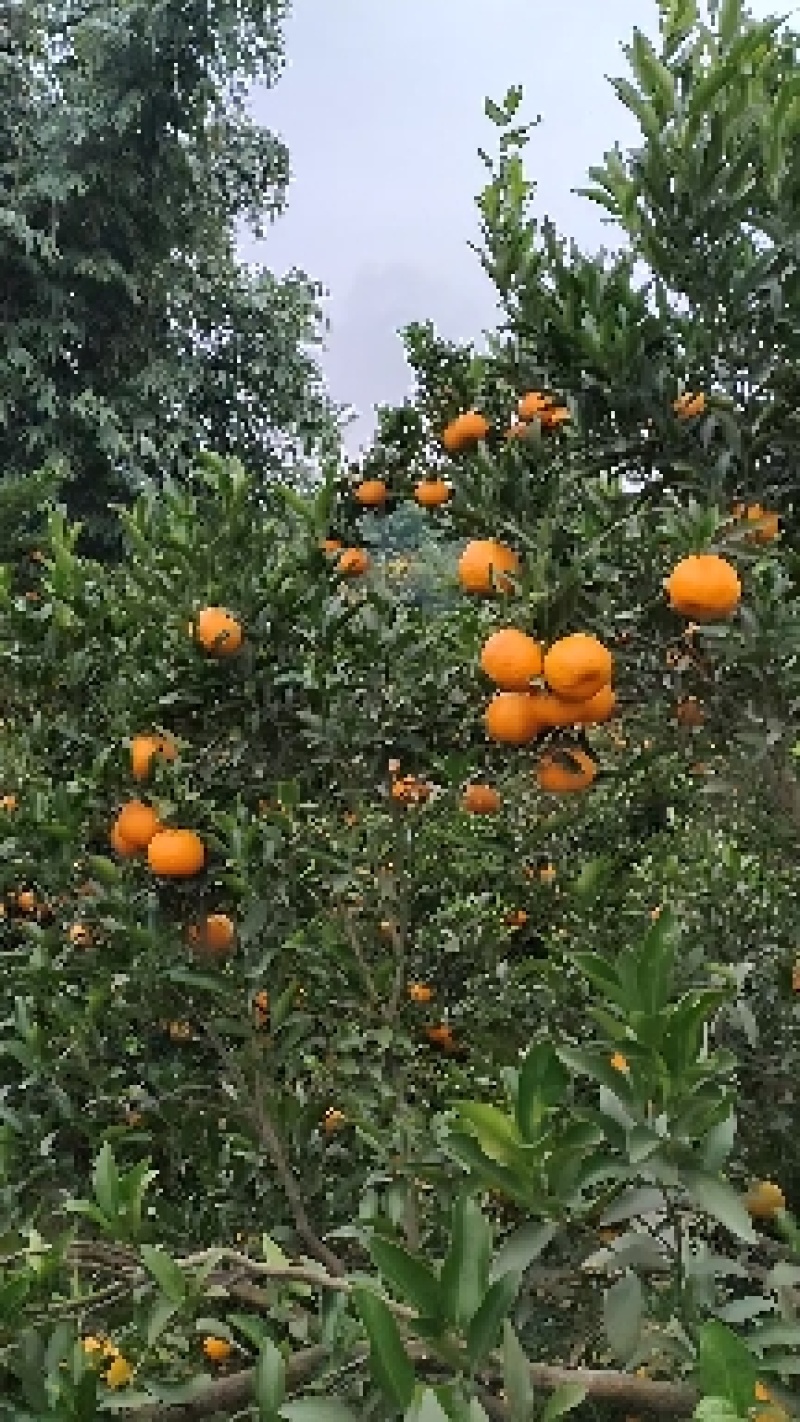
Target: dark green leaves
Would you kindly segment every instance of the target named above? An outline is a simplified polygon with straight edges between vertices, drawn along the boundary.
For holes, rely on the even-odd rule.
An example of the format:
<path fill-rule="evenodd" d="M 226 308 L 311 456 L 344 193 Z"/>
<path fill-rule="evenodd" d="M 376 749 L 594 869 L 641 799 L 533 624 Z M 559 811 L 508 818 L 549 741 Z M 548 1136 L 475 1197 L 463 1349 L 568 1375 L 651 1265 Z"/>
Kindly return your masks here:
<path fill-rule="evenodd" d="M 705 1323 L 700 1330 L 697 1370 L 697 1379 L 704 1394 L 725 1399 L 742 1417 L 747 1416 L 752 1405 L 758 1374 L 757 1362 L 745 1343 L 723 1323 L 714 1320 Z"/>
<path fill-rule="evenodd" d="M 414 1395 L 415 1379 L 413 1367 L 405 1351 L 395 1319 L 384 1302 L 368 1289 L 359 1287 L 353 1290 L 353 1298 L 369 1339 L 370 1347 L 370 1366 L 375 1381 L 395 1407 L 406 1409 L 410 1404 Z"/>
<path fill-rule="evenodd" d="M 374 1234 L 368 1244 L 370 1254 L 384 1280 L 398 1295 L 401 1300 L 413 1307 L 425 1318 L 435 1322 L 442 1316 L 442 1292 L 436 1275 L 428 1264 L 412 1255 L 401 1246 Z"/>
<path fill-rule="evenodd" d="M 454 1205 L 450 1247 L 441 1272 L 441 1284 L 446 1315 L 449 1321 L 460 1328 L 468 1325 L 480 1306 L 488 1287 L 492 1240 L 490 1226 L 475 1202 L 468 1197 L 463 1197 Z"/>

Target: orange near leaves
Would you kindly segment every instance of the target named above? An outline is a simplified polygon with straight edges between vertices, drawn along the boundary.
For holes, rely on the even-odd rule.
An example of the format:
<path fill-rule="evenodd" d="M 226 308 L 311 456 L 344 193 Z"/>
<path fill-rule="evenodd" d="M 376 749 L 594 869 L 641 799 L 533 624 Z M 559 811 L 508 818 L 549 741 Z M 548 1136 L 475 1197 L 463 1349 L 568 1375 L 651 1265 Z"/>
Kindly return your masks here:
<path fill-rule="evenodd" d="M 532 680 L 542 674 L 543 659 L 541 646 L 524 632 L 510 628 L 497 631 L 488 638 L 481 652 L 480 665 L 487 676 L 502 690 L 523 691 L 528 689 Z"/>
<path fill-rule="evenodd" d="M 665 584 L 671 608 L 697 622 L 711 621 L 729 617 L 740 602 L 742 588 L 736 569 L 725 559 L 713 553 L 688 556 L 676 565 Z"/>
<path fill-rule="evenodd" d="M 746 541 L 761 544 L 765 544 L 774 540 L 780 533 L 779 515 L 775 512 L 764 510 L 759 503 L 748 507 L 745 513 L 746 520 L 751 523 L 756 523 L 758 526 L 746 535 Z"/>
<path fill-rule="evenodd" d="M 770 1220 L 776 1214 L 786 1208 L 786 1200 L 782 1189 L 774 1182 L 763 1180 L 753 1185 L 746 1196 L 745 1203 L 748 1212 L 753 1219 Z"/>
<path fill-rule="evenodd" d="M 679 419 L 686 420 L 700 416 L 704 413 L 706 406 L 706 399 L 704 394 L 693 394 L 688 392 L 679 396 L 673 403 L 673 409 Z"/>
<path fill-rule="evenodd" d="M 205 862 L 205 847 L 199 836 L 193 831 L 184 829 L 161 829 L 151 840 L 148 846 L 148 863 L 153 872 L 164 877 L 182 878 L 192 876 L 201 870 Z"/>
<path fill-rule="evenodd" d="M 445 449 L 450 453 L 456 453 L 477 443 L 485 438 L 491 426 L 484 416 L 473 410 L 460 415 L 448 424 L 443 433 L 442 439 Z"/>
<path fill-rule="evenodd" d="M 554 406 L 555 402 L 554 398 L 537 391 L 526 393 L 518 402 L 518 414 L 521 421 L 529 421 L 535 418 L 541 418 L 543 411 Z"/>
<path fill-rule="evenodd" d="M 379 479 L 370 479 L 364 481 L 355 488 L 354 495 L 357 502 L 364 507 L 375 507 L 383 505 L 388 497 L 388 491 L 386 483 Z"/>
<path fill-rule="evenodd" d="M 417 484 L 414 491 L 414 498 L 420 506 L 428 508 L 442 505 L 450 498 L 452 490 L 442 479 L 423 480 Z"/>
<path fill-rule="evenodd" d="M 495 591 L 508 592 L 513 590 L 513 581 L 503 574 L 517 574 L 519 570 L 519 557 L 513 550 L 495 540 L 476 540 L 469 543 L 464 550 L 458 563 L 458 574 L 461 587 L 467 592 L 489 594 Z"/>
<path fill-rule="evenodd" d="M 675 706 L 675 717 L 679 725 L 690 728 L 698 728 L 705 723 L 705 714 L 702 704 L 697 698 L 691 696 L 681 699 Z"/>
<path fill-rule="evenodd" d="M 141 735 L 135 737 L 131 744 L 131 766 L 134 779 L 141 781 L 147 778 L 151 770 L 153 760 L 159 755 L 171 762 L 175 760 L 177 752 L 175 744 L 170 738 L 158 735 Z"/>
<path fill-rule="evenodd" d="M 221 607 L 206 607 L 198 613 L 194 630 L 194 635 L 204 650 L 212 656 L 223 657 L 234 654 L 242 644 L 243 634 L 241 625 L 231 614 Z"/>
<path fill-rule="evenodd" d="M 392 783 L 391 794 L 394 800 L 406 805 L 410 804 L 425 803 L 430 797 L 431 787 L 425 782 L 413 776 L 407 776 Z"/>
<path fill-rule="evenodd" d="M 606 685 L 585 701 L 574 703 L 563 703 L 571 706 L 572 714 L 570 725 L 587 725 L 598 724 L 608 720 L 613 716 L 616 706 L 616 695 L 610 685 Z"/>
<path fill-rule="evenodd" d="M 203 1351 L 206 1357 L 211 1361 L 217 1363 L 223 1362 L 229 1358 L 232 1352 L 232 1345 L 227 1340 L 211 1336 L 203 1339 Z"/>
<path fill-rule="evenodd" d="M 200 948 L 207 950 L 216 956 L 224 955 L 233 945 L 235 937 L 235 926 L 231 918 L 224 914 L 219 913 L 208 915 L 202 924 L 192 926 L 189 930 L 190 940 Z"/>
<path fill-rule="evenodd" d="M 486 732 L 490 739 L 506 744 L 521 745 L 531 742 L 547 727 L 547 722 L 543 720 L 539 697 L 526 692 L 497 692 L 486 710 L 484 720 Z"/>
<path fill-rule="evenodd" d="M 613 658 L 611 653 L 596 637 L 583 633 L 576 633 L 561 639 L 553 644 L 545 655 L 543 667 L 545 679 L 553 692 L 566 701 L 585 702 L 612 681 L 613 669 Z"/>
<path fill-rule="evenodd" d="M 498 792 L 492 786 L 476 783 L 466 786 L 462 801 L 462 808 L 469 813 L 476 814 L 494 814 L 501 808 L 501 798 Z"/>
<path fill-rule="evenodd" d="M 138 800 L 133 800 L 124 805 L 116 819 L 116 828 L 121 839 L 136 850 L 144 850 L 161 827 L 156 811 L 150 806 Z"/>
<path fill-rule="evenodd" d="M 427 984 L 419 982 L 413 982 L 408 985 L 407 993 L 409 998 L 412 1002 L 421 1003 L 428 1003 L 434 998 L 434 989 Z"/>
<path fill-rule="evenodd" d="M 346 1119 L 345 1115 L 342 1111 L 335 1108 L 328 1108 L 323 1119 L 323 1129 L 328 1136 L 335 1133 L 346 1123 Z"/>
<path fill-rule="evenodd" d="M 592 784 L 597 774 L 597 765 L 588 754 L 578 749 L 571 748 L 555 751 L 542 758 L 537 771 L 537 776 L 540 787 L 550 793 L 569 793 L 584 790 Z"/>
<path fill-rule="evenodd" d="M 362 548 L 348 548 L 342 552 L 335 565 L 337 572 L 347 576 L 358 576 L 366 573 L 370 565 L 370 559 L 368 553 Z"/>
<path fill-rule="evenodd" d="M 132 844 L 120 833 L 118 821 L 115 820 L 112 826 L 110 834 L 110 842 L 113 849 L 120 857 L 129 858 L 136 856 L 138 852 L 137 848 Z"/>

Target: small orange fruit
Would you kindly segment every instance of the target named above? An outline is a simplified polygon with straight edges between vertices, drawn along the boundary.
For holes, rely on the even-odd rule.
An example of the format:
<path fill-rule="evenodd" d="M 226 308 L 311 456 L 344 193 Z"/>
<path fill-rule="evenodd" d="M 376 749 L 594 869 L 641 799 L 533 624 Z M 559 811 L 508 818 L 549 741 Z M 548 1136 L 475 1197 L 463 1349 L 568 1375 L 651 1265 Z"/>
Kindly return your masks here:
<path fill-rule="evenodd" d="M 485 439 L 490 429 L 490 425 L 484 416 L 475 411 L 468 411 L 460 415 L 448 424 L 443 433 L 442 440 L 444 446 L 448 453 L 452 454 L 457 453 Z"/>
<path fill-rule="evenodd" d="M 206 854 L 205 847 L 199 836 L 193 831 L 186 829 L 160 829 L 150 841 L 147 850 L 148 864 L 154 873 L 163 877 L 178 878 L 189 877 L 199 872 L 204 866 Z"/>
<path fill-rule="evenodd" d="M 424 803 L 430 798 L 431 788 L 426 782 L 420 780 L 413 776 L 407 776 L 392 783 L 391 794 L 393 799 L 406 805 Z"/>
<path fill-rule="evenodd" d="M 576 633 L 556 641 L 549 649 L 544 658 L 544 675 L 550 689 L 565 701 L 585 702 L 612 681 L 613 669 L 613 657 L 607 647 L 594 636 L 583 633 Z"/>
<path fill-rule="evenodd" d="M 431 1001 L 435 994 L 433 988 L 427 984 L 419 982 L 411 982 L 408 986 L 408 996 L 411 1001 L 417 1003 L 427 1003 Z"/>
<path fill-rule="evenodd" d="M 527 692 L 498 692 L 492 699 L 485 713 L 484 720 L 486 732 L 489 738 L 504 744 L 523 745 L 532 742 L 548 725 L 543 720 L 538 698 Z"/>
<path fill-rule="evenodd" d="M 145 849 L 161 827 L 156 811 L 150 806 L 138 800 L 132 800 L 123 806 L 116 819 L 116 823 L 120 837 L 136 850 Z"/>
<path fill-rule="evenodd" d="M 675 718 L 680 725 L 689 728 L 699 728 L 705 723 L 705 712 L 701 702 L 691 695 L 678 701 L 675 708 Z"/>
<path fill-rule="evenodd" d="M 194 634 L 198 642 L 209 655 L 220 657 L 232 655 L 240 648 L 243 638 L 242 627 L 235 617 L 222 607 L 206 607 L 200 611 L 197 617 Z"/>
<path fill-rule="evenodd" d="M 665 584 L 671 607 L 679 613 L 699 623 L 725 618 L 731 615 L 740 601 L 742 588 L 736 569 L 725 559 L 713 553 L 688 556 L 675 566 Z"/>
<path fill-rule="evenodd" d="M 749 532 L 746 536 L 748 542 L 760 544 L 766 544 L 774 540 L 780 534 L 780 526 L 779 515 L 773 511 L 766 511 L 758 503 L 747 508 L 745 516 L 748 522 L 757 523 L 758 527 Z"/>
<path fill-rule="evenodd" d="M 541 882 L 549 884 L 553 883 L 557 877 L 557 870 L 551 863 L 540 868 L 538 876 Z"/>
<path fill-rule="evenodd" d="M 475 540 L 466 545 L 458 564 L 458 575 L 462 589 L 470 593 L 491 594 L 496 591 L 506 593 L 513 590 L 513 581 L 505 574 L 517 574 L 519 570 L 519 557 L 511 548 L 493 540 Z"/>
<path fill-rule="evenodd" d="M 227 1360 L 232 1352 L 232 1345 L 227 1340 L 212 1336 L 208 1336 L 203 1339 L 202 1348 L 206 1358 L 215 1363 L 221 1363 Z"/>
<path fill-rule="evenodd" d="M 199 948 L 208 950 L 213 956 L 224 956 L 231 949 L 235 939 L 235 926 L 231 918 L 221 912 L 207 916 L 202 924 L 192 926 L 189 931 L 190 938 Z"/>
<path fill-rule="evenodd" d="M 521 421 L 529 421 L 535 418 L 541 418 L 543 412 L 554 406 L 555 402 L 554 398 L 537 391 L 529 392 L 520 399 L 518 405 L 518 414 Z"/>
<path fill-rule="evenodd" d="M 191 1024 L 186 1021 L 173 1021 L 167 1024 L 167 1029 L 170 1039 L 174 1041 L 188 1041 L 192 1039 L 193 1035 Z"/>
<path fill-rule="evenodd" d="M 18 800 L 16 795 L 12 794 L 8 794 L 0 798 L 0 810 L 7 812 L 13 812 L 18 806 Z"/>
<path fill-rule="evenodd" d="M 370 558 L 365 549 L 352 547 L 343 550 L 335 565 L 336 571 L 345 576 L 360 576 L 367 572 L 370 565 Z"/>
<path fill-rule="evenodd" d="M 753 1185 L 746 1196 L 745 1206 L 752 1219 L 771 1220 L 778 1213 L 786 1208 L 786 1201 L 782 1189 L 772 1181 L 761 1180 Z"/>
<path fill-rule="evenodd" d="M 610 1063 L 613 1069 L 622 1073 L 627 1073 L 629 1070 L 629 1064 L 625 1056 L 621 1053 L 617 1051 L 610 1057 Z"/>
<path fill-rule="evenodd" d="M 386 483 L 379 479 L 368 479 L 359 484 L 354 491 L 354 496 L 357 502 L 364 507 L 377 507 L 382 505 L 386 502 L 388 495 L 388 489 Z"/>
<path fill-rule="evenodd" d="M 554 407 L 543 410 L 539 417 L 541 421 L 543 430 L 552 430 L 571 420 L 571 415 L 569 409 L 565 406 L 554 406 Z"/>
<path fill-rule="evenodd" d="M 700 416 L 704 413 L 706 406 L 706 398 L 704 394 L 692 394 L 687 392 L 679 396 L 673 403 L 673 409 L 679 419 L 686 420 Z"/>
<path fill-rule="evenodd" d="M 339 551 L 342 547 L 341 540 L 334 538 L 329 538 L 322 541 L 319 546 L 324 553 L 329 554 Z"/>
<path fill-rule="evenodd" d="M 513 929 L 521 928 L 528 922 L 528 915 L 526 911 L 521 909 L 509 911 L 505 917 L 505 924 Z"/>
<path fill-rule="evenodd" d="M 446 1025 L 442 1024 L 425 1028 L 425 1035 L 429 1043 L 446 1049 L 454 1046 L 454 1035 L 452 1029 Z"/>
<path fill-rule="evenodd" d="M 466 787 L 462 800 L 462 808 L 468 813 L 481 815 L 497 813 L 501 807 L 501 798 L 496 789 L 489 785 L 473 783 Z"/>
<path fill-rule="evenodd" d="M 606 685 L 585 701 L 572 704 L 572 716 L 571 725 L 590 725 L 603 723 L 613 717 L 616 706 L 616 695 L 610 685 Z"/>
<path fill-rule="evenodd" d="M 428 479 L 418 482 L 414 491 L 414 497 L 417 503 L 422 507 L 428 508 L 441 506 L 448 501 L 452 493 L 451 487 L 444 481 L 440 479 Z"/>
<path fill-rule="evenodd" d="M 68 939 L 75 947 L 86 947 L 91 946 L 92 940 L 92 935 L 89 929 L 83 924 L 77 923 L 70 926 L 68 933 Z"/>
<path fill-rule="evenodd" d="M 529 689 L 531 681 L 542 674 L 543 659 L 541 646 L 524 632 L 511 628 L 505 628 L 496 632 L 489 637 L 483 647 L 480 658 L 480 665 L 487 676 L 502 690 L 513 691 L 524 691 Z"/>
<path fill-rule="evenodd" d="M 17 895 L 16 902 L 17 907 L 24 913 L 31 913 L 35 911 L 36 907 L 36 900 L 35 893 L 31 890 L 23 890 Z"/>
<path fill-rule="evenodd" d="M 131 766 L 134 779 L 141 781 L 147 778 L 151 770 L 153 762 L 156 756 L 160 756 L 167 761 L 171 762 L 175 760 L 177 752 L 175 744 L 170 738 L 158 735 L 138 735 L 131 742 Z"/>
<path fill-rule="evenodd" d="M 331 1135 L 337 1132 L 345 1124 L 346 1120 L 345 1114 L 342 1111 L 335 1108 L 328 1108 L 323 1119 L 323 1128 L 326 1135 Z"/>
<path fill-rule="evenodd" d="M 549 793 L 569 793 L 581 791 L 591 786 L 597 775 L 597 765 L 587 753 L 575 748 L 558 750 L 543 757 L 537 771 L 537 777 L 540 788 Z"/>
<path fill-rule="evenodd" d="M 113 1360 L 104 1375 L 105 1383 L 112 1389 L 120 1388 L 130 1383 L 134 1375 L 133 1369 L 130 1364 L 122 1355 L 118 1355 Z"/>

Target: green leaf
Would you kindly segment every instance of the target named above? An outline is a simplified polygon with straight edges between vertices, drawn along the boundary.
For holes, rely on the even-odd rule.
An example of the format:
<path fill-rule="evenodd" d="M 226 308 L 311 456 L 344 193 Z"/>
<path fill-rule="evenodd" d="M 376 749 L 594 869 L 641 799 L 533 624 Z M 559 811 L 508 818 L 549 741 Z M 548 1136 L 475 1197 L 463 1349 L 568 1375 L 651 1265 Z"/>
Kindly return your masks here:
<path fill-rule="evenodd" d="M 475 1202 L 467 1196 L 461 1196 L 454 1206 L 450 1247 L 441 1272 L 441 1285 L 445 1311 L 448 1320 L 459 1327 L 466 1327 L 478 1309 L 487 1289 L 492 1243 L 490 1226 Z"/>
<path fill-rule="evenodd" d="M 450 1422 L 450 1419 L 434 1393 L 430 1388 L 426 1388 L 417 1406 L 406 1414 L 407 1422 Z"/>
<path fill-rule="evenodd" d="M 752 1405 L 758 1374 L 757 1361 L 743 1340 L 723 1323 L 713 1320 L 703 1324 L 700 1330 L 697 1364 L 697 1379 L 703 1394 L 725 1399 L 741 1416 L 747 1416 Z"/>
<path fill-rule="evenodd" d="M 467 1352 L 472 1368 L 477 1369 L 496 1345 L 501 1328 L 518 1295 L 521 1278 L 519 1273 L 509 1272 L 492 1284 L 470 1322 L 466 1336 Z"/>
<path fill-rule="evenodd" d="M 353 1291 L 353 1299 L 368 1336 L 370 1347 L 370 1367 L 376 1383 L 395 1407 L 408 1408 L 414 1395 L 415 1381 L 414 1369 L 407 1355 L 395 1320 L 385 1303 L 375 1294 L 366 1288 L 356 1287 Z"/>
<path fill-rule="evenodd" d="M 432 1320 L 441 1318 L 443 1310 L 441 1289 L 439 1282 L 430 1266 L 410 1253 L 399 1245 L 378 1235 L 373 1235 L 367 1243 L 371 1257 L 384 1280 L 399 1295 L 402 1300 L 416 1308 L 420 1314 Z"/>
<path fill-rule="evenodd" d="M 175 1305 L 180 1305 L 186 1300 L 187 1286 L 186 1280 L 180 1268 L 163 1250 L 143 1244 L 139 1252 L 142 1263 L 158 1284 L 166 1298 Z"/>
<path fill-rule="evenodd" d="M 720 1170 L 730 1155 L 734 1145 L 736 1130 L 736 1117 L 732 1111 L 724 1119 L 716 1124 L 708 1133 L 703 1143 L 703 1163 L 706 1169 L 712 1173 Z"/>
<path fill-rule="evenodd" d="M 109 1142 L 104 1142 L 95 1163 L 92 1179 L 93 1192 L 99 1206 L 110 1222 L 117 1217 L 120 1203 L 119 1174 L 113 1152 Z"/>
<path fill-rule="evenodd" d="M 549 1222 L 541 1223 L 532 1222 L 522 1226 L 506 1239 L 495 1254 L 490 1273 L 490 1280 L 494 1282 L 505 1274 L 513 1271 L 522 1275 L 532 1262 L 541 1256 L 558 1232 L 558 1225 Z"/>
<path fill-rule="evenodd" d="M 265 1338 L 261 1344 L 254 1372 L 254 1396 L 264 1422 L 271 1422 L 272 1417 L 279 1411 L 285 1396 L 286 1367 L 283 1356 L 271 1339 Z"/>
<path fill-rule="evenodd" d="M 524 1141 L 535 1142 L 546 1117 L 552 1109 L 562 1103 L 570 1081 L 569 1073 L 559 1059 L 553 1046 L 547 1042 L 540 1042 L 531 1046 L 522 1064 L 519 1074 L 515 1104 L 516 1124 Z"/>
<path fill-rule="evenodd" d="M 717 1177 L 693 1172 L 681 1172 L 681 1180 L 692 1203 L 722 1224 L 733 1234 L 748 1243 L 757 1243 L 758 1236 L 752 1225 L 742 1200 L 729 1183 Z"/>
<path fill-rule="evenodd" d="M 623 1363 L 628 1363 L 635 1353 L 639 1343 L 644 1317 L 644 1295 L 640 1281 L 635 1274 L 629 1272 L 606 1289 L 604 1304 L 604 1324 L 610 1347 L 617 1358 Z"/>
<path fill-rule="evenodd" d="M 675 110 L 675 82 L 669 70 L 658 58 L 651 44 L 639 29 L 634 29 L 633 41 L 629 53 L 629 59 L 636 75 L 643 88 L 647 91 L 662 119 L 667 119 Z"/>
<path fill-rule="evenodd" d="M 465 1102 L 458 1105 L 458 1116 L 467 1124 L 479 1143 L 484 1154 L 499 1164 L 518 1165 L 526 1158 L 520 1154 L 521 1138 L 514 1120 L 506 1113 L 492 1105 L 476 1102 Z"/>
<path fill-rule="evenodd" d="M 152 1347 L 177 1311 L 177 1305 L 165 1297 L 161 1297 L 156 1299 L 148 1321 L 146 1336 L 148 1347 Z"/>
<path fill-rule="evenodd" d="M 503 1354 L 503 1378 L 510 1422 L 531 1422 L 534 1414 L 534 1395 L 530 1365 L 510 1322 L 506 1321 L 504 1325 Z"/>
<path fill-rule="evenodd" d="M 555 1422 L 559 1418 L 581 1405 L 587 1395 L 586 1389 L 579 1384 L 562 1384 L 553 1392 L 547 1402 L 542 1414 L 541 1422 Z"/>

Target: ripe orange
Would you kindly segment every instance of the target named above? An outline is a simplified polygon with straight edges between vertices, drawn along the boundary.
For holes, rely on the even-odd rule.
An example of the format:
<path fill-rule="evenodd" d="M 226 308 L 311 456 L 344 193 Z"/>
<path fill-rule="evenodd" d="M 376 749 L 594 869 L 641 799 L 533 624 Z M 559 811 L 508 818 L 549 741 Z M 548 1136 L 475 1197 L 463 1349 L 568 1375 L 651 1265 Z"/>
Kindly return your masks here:
<path fill-rule="evenodd" d="M 573 718 L 570 724 L 579 725 L 588 725 L 599 724 L 612 718 L 616 707 L 616 695 L 610 685 L 606 685 L 584 702 L 572 703 Z"/>
<path fill-rule="evenodd" d="M 414 498 L 419 505 L 426 508 L 441 506 L 451 497 L 452 489 L 442 479 L 428 479 L 417 483 L 414 493 Z"/>
<path fill-rule="evenodd" d="M 484 416 L 475 411 L 468 411 L 460 415 L 448 424 L 443 433 L 442 439 L 445 449 L 452 454 L 457 453 L 483 440 L 489 432 L 491 426 Z"/>
<path fill-rule="evenodd" d="M 388 496 L 388 489 L 386 483 L 379 479 L 368 479 L 359 484 L 355 489 L 354 496 L 357 502 L 364 507 L 376 507 L 384 504 Z"/>
<path fill-rule="evenodd" d="M 211 1336 L 206 1336 L 203 1341 L 203 1351 L 206 1357 L 212 1362 L 219 1363 L 226 1361 L 230 1356 L 232 1352 L 232 1345 L 227 1340 Z"/>
<path fill-rule="evenodd" d="M 469 813 L 482 815 L 496 813 L 501 807 L 501 798 L 496 789 L 489 785 L 473 783 L 466 787 L 462 800 L 462 808 Z"/>
<path fill-rule="evenodd" d="M 740 602 L 742 587 L 736 569 L 725 559 L 713 553 L 688 556 L 675 566 L 665 584 L 671 608 L 696 622 L 712 621 L 730 616 Z"/>
<path fill-rule="evenodd" d="M 506 915 L 504 920 L 506 925 L 514 929 L 523 927 L 528 919 L 527 911 L 520 909 L 509 911 Z"/>
<path fill-rule="evenodd" d="M 31 890 L 23 890 L 16 896 L 16 905 L 23 913 L 31 913 L 35 911 L 36 905 L 36 900 L 35 893 Z"/>
<path fill-rule="evenodd" d="M 411 1001 L 418 1003 L 428 1003 L 434 998 L 434 989 L 427 984 L 419 982 L 413 982 L 408 984 L 408 996 Z"/>
<path fill-rule="evenodd" d="M 502 690 L 520 691 L 529 690 L 531 681 L 542 674 L 543 659 L 541 646 L 524 632 L 507 627 L 492 634 L 483 646 L 480 659 L 480 665 L 487 676 Z"/>
<path fill-rule="evenodd" d="M 321 550 L 327 554 L 331 554 L 338 551 L 342 548 L 341 540 L 334 538 L 329 538 L 322 541 L 319 546 L 320 546 Z"/>
<path fill-rule="evenodd" d="M 489 704 L 484 719 L 486 732 L 489 738 L 504 744 L 521 745 L 532 742 L 548 725 L 543 719 L 537 696 L 522 692 L 498 692 Z"/>
<path fill-rule="evenodd" d="M 702 415 L 706 407 L 706 398 L 704 394 L 692 394 L 687 392 L 679 396 L 673 403 L 673 409 L 680 420 L 687 420 Z"/>
<path fill-rule="evenodd" d="M 205 861 L 205 847 L 199 836 L 193 831 L 185 829 L 160 829 L 149 842 L 147 854 L 149 866 L 154 873 L 163 877 L 178 878 L 188 877 L 197 873 L 203 868 Z"/>
<path fill-rule="evenodd" d="M 192 926 L 189 931 L 189 937 L 199 948 L 207 950 L 215 956 L 224 956 L 235 942 L 235 926 L 233 920 L 225 914 L 217 913 L 208 915 L 202 924 Z"/>
<path fill-rule="evenodd" d="M 370 558 L 366 550 L 359 548 L 347 548 L 341 553 L 335 565 L 337 572 L 347 576 L 358 576 L 366 573 L 370 565 Z"/>
<path fill-rule="evenodd" d="M 779 515 L 775 512 L 764 510 L 760 503 L 747 507 L 745 515 L 748 522 L 757 523 L 758 527 L 749 532 L 746 536 L 748 542 L 766 544 L 774 540 L 780 533 Z"/>
<path fill-rule="evenodd" d="M 466 545 L 458 564 L 458 575 L 462 589 L 470 593 L 490 594 L 494 592 L 511 592 L 514 585 L 511 578 L 502 575 L 519 572 L 519 557 L 511 548 L 493 540 L 475 540 Z"/>
<path fill-rule="evenodd" d="M 571 417 L 569 409 L 565 406 L 556 406 L 542 411 L 539 417 L 541 421 L 543 430 L 557 429 L 561 424 L 571 421 Z"/>
<path fill-rule="evenodd" d="M 155 757 L 159 755 L 171 762 L 175 760 L 177 752 L 175 744 L 170 738 L 158 735 L 150 734 L 135 736 L 131 744 L 131 767 L 134 780 L 141 781 L 148 777 Z"/>
<path fill-rule="evenodd" d="M 196 621 L 194 634 L 198 642 L 209 655 L 223 657 L 234 654 L 242 644 L 243 636 L 242 627 L 234 616 L 221 607 L 206 607 L 199 612 Z"/>
<path fill-rule="evenodd" d="M 123 806 L 116 819 L 116 824 L 119 836 L 136 850 L 144 850 L 161 827 L 156 811 L 150 806 L 138 800 L 132 800 Z"/>
<path fill-rule="evenodd" d="M 629 1072 L 629 1064 L 625 1056 L 621 1053 L 617 1051 L 610 1057 L 610 1064 L 614 1070 L 623 1073 Z"/>
<path fill-rule="evenodd" d="M 542 758 L 537 771 L 537 779 L 542 790 L 551 793 L 570 793 L 584 790 L 592 784 L 597 774 L 597 765 L 588 754 L 576 748 L 570 748 L 551 752 Z"/>
<path fill-rule="evenodd" d="M 518 402 L 518 414 L 521 421 L 529 421 L 535 418 L 541 418 L 543 412 L 556 404 L 554 398 L 537 391 L 526 393 Z"/>
<path fill-rule="evenodd" d="M 594 636 L 583 633 L 576 633 L 559 640 L 552 645 L 544 657 L 544 675 L 550 689 L 565 701 L 585 702 L 610 683 L 613 673 L 613 658 L 611 652 Z"/>
<path fill-rule="evenodd" d="M 746 1196 L 745 1203 L 748 1212 L 753 1219 L 770 1220 L 780 1211 L 786 1209 L 786 1200 L 783 1192 L 778 1185 L 770 1181 L 762 1180 L 753 1185 Z"/>
<path fill-rule="evenodd" d="M 338 1131 L 345 1124 L 346 1120 L 345 1114 L 342 1111 L 335 1108 L 328 1108 L 323 1119 L 323 1128 L 326 1135 L 331 1135 Z"/>
<path fill-rule="evenodd" d="M 400 803 L 407 804 L 425 803 L 430 796 L 431 788 L 427 783 L 413 776 L 407 776 L 393 782 L 391 789 L 392 798 Z"/>
<path fill-rule="evenodd" d="M 454 1047 L 454 1035 L 452 1030 L 449 1026 L 443 1024 L 425 1028 L 425 1035 L 429 1043 L 446 1049 Z"/>

